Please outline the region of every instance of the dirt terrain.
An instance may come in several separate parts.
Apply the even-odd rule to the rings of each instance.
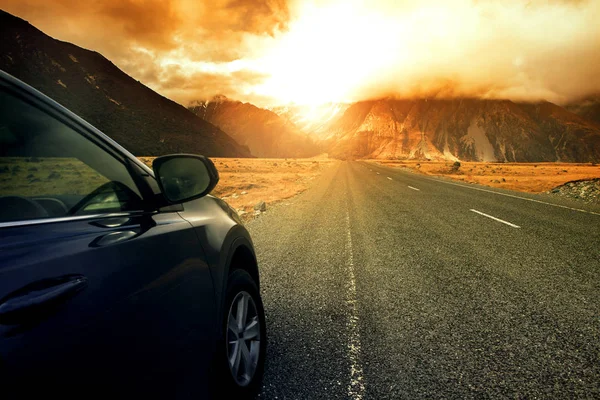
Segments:
[[[306,190],[311,181],[325,169],[337,161],[322,157],[303,159],[269,159],[247,158],[211,158],[219,171],[220,179],[219,183],[212,193],[225,200],[243,216],[248,218],[255,214],[254,206],[263,200],[266,204],[267,211],[270,205],[290,198]],[[152,157],[139,157],[142,161],[151,167]]]
[[[382,165],[404,168],[427,175],[442,176],[460,181],[525,192],[535,193],[546,192],[571,181],[590,180],[600,177],[600,166],[588,163],[584,164],[566,163],[496,163],[474,162],[461,162],[459,168],[455,167],[453,161],[441,162],[382,160],[381,160],[371,160]]]

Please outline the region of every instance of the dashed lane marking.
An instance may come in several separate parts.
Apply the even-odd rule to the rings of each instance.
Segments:
[[[470,209],[470,211],[486,217],[501,223],[505,224],[514,228],[520,228],[520,226],[516,225],[498,218],[492,216],[476,210],[474,209]]]

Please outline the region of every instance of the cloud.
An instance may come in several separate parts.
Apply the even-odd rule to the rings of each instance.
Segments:
[[[248,68],[237,68],[230,71],[222,71],[217,68],[203,70],[199,67],[186,67],[175,62],[163,65],[160,64],[160,57],[156,53],[138,49],[132,51],[132,55],[120,65],[126,70],[137,71],[135,77],[145,84],[169,98],[175,99],[182,104],[187,105],[195,100],[206,100],[218,95],[224,95],[230,98],[251,102],[263,103],[267,100],[258,95],[252,93],[252,88],[261,83],[268,77],[263,74]],[[213,66],[210,62],[205,64],[205,66]]]
[[[190,75],[186,74],[171,74],[168,80],[162,81],[160,91],[165,93],[166,97],[178,98],[182,104],[189,104],[197,100],[208,100],[218,95],[224,95],[229,98],[254,103],[262,103],[268,100],[250,92],[245,93],[244,88],[249,88],[258,83],[263,81],[265,77],[259,73],[247,70],[240,70],[227,75],[213,73],[197,72]]]
[[[309,102],[355,100],[383,96],[470,96],[524,100],[547,100],[562,103],[600,92],[600,23],[600,0],[315,0],[311,1],[293,0],[47,0],[0,0],[0,7],[25,19],[52,36],[100,52],[129,74],[163,94],[185,104],[194,99],[205,99],[217,94],[263,104],[284,101]]]
[[[272,35],[284,29],[290,17],[287,2],[283,0],[216,0],[212,2],[204,2],[203,12],[200,15],[200,22],[203,22],[203,28],[213,33],[221,34],[231,32],[240,32],[256,34],[267,34]]]
[[[394,93],[408,95],[473,95],[481,97],[506,98],[517,100],[549,100],[562,103],[600,91],[600,77],[597,72],[600,59],[600,18],[600,2],[596,1],[494,1],[478,1],[448,0],[439,10],[439,18],[431,18],[433,13],[426,15],[414,13],[414,27],[409,29],[412,39],[403,49],[410,62],[397,59],[380,69],[376,79],[367,80],[357,92],[361,95],[379,96],[384,93]],[[396,21],[410,23],[410,19],[398,15]],[[391,45],[389,51],[400,50]]]
[[[243,68],[228,68],[227,64],[246,58],[252,58],[258,48],[284,30],[290,17],[287,2],[283,0],[215,0],[211,1],[181,0],[54,0],[42,2],[35,0],[0,0],[0,7],[27,20],[46,33],[58,39],[72,42],[80,46],[100,52],[129,74],[158,91],[184,104],[190,99],[208,97],[221,93],[234,97],[245,97],[239,90],[265,78],[259,71],[247,71]]]
[[[181,0],[52,0],[41,2],[37,0],[1,0],[0,7],[18,16],[26,19],[50,35],[63,40],[73,40],[79,45],[101,51],[108,49],[111,54],[117,46],[126,49],[133,45],[143,46],[156,51],[175,50],[185,46],[191,51],[193,56],[207,49],[206,54],[215,56],[203,59],[207,61],[219,61],[230,57],[224,57],[228,48],[241,46],[244,35],[272,35],[284,27],[289,17],[286,2],[282,0],[215,0],[209,1]],[[234,53],[241,54],[240,48],[233,48]]]
[[[297,20],[292,21],[266,65],[272,77],[259,90],[264,94],[273,93],[280,99],[309,101],[317,93],[326,100],[360,99],[383,96],[471,96],[535,101],[545,99],[561,103],[600,91],[600,76],[597,72],[600,58],[600,1],[591,1],[443,0],[426,0],[417,2],[384,0],[326,1],[317,8],[308,5]]]
[[[96,2],[90,3],[95,15],[99,15],[102,22],[109,22],[105,26],[105,32],[109,29],[115,29],[123,35],[117,39],[131,41],[158,49],[170,49],[176,45],[173,36],[177,26],[182,23],[182,18],[178,14],[173,3],[168,1],[154,0],[137,1],[133,0],[120,0],[118,1]]]

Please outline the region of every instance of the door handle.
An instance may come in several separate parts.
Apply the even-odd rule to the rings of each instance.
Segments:
[[[87,279],[84,275],[71,274],[58,277],[45,279],[31,283],[11,293],[0,300],[0,324],[19,324],[43,318],[56,308],[56,307],[82,290],[87,286]]]

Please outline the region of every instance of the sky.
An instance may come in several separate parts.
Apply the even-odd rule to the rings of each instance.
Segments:
[[[505,98],[520,101],[546,100],[562,104],[600,92],[600,0],[313,0],[30,0],[0,0],[0,8],[25,19],[52,37],[100,52],[127,73],[162,94],[184,105],[218,95],[266,106],[291,103],[308,104],[357,101],[381,97],[456,97]]]

